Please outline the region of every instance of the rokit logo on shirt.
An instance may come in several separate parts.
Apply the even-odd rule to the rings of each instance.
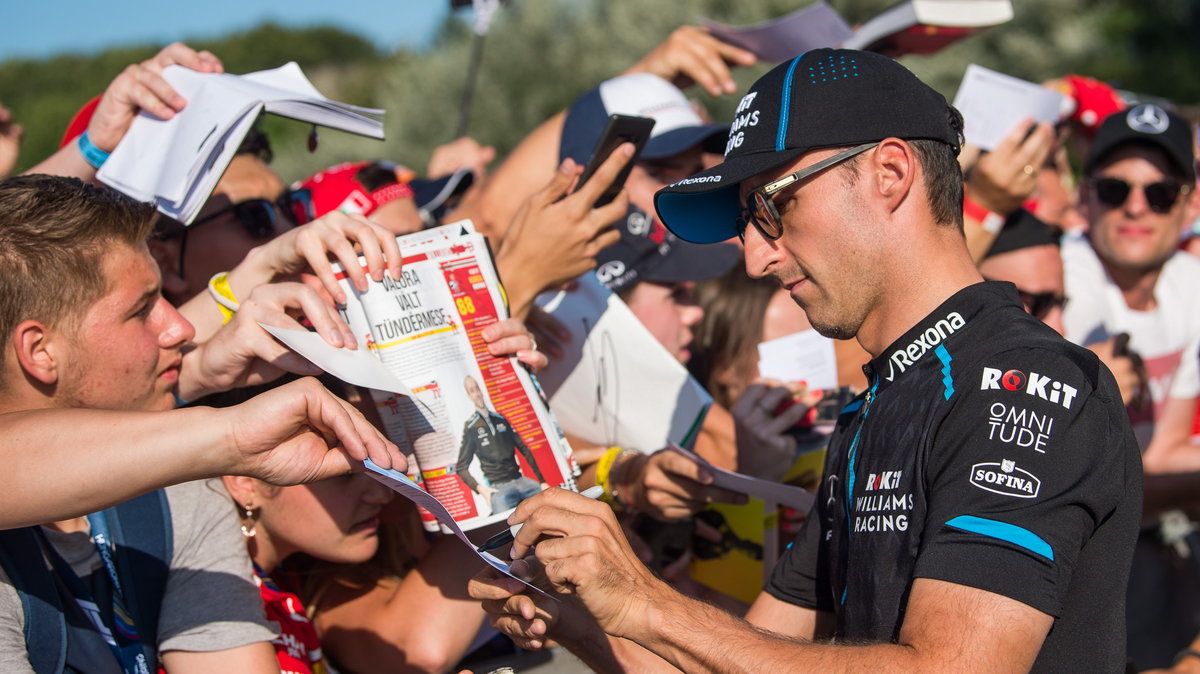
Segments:
[[[913,508],[912,494],[908,492],[894,493],[900,488],[903,474],[903,470],[893,470],[876,473],[868,473],[862,491],[869,492],[855,498],[854,505],[853,532],[875,533],[894,531],[908,531],[908,514]]]
[[[1003,372],[997,368],[983,367],[980,390],[993,390],[1024,391],[1025,393],[1062,406],[1069,410],[1078,392],[1076,388],[1031,371],[1027,377],[1024,372],[1014,369]]]
[[[977,463],[972,466],[970,476],[970,483],[978,488],[998,494],[1020,498],[1036,498],[1040,490],[1040,479],[1027,471],[1017,467],[1015,461],[1004,458],[1000,463],[993,462]]]

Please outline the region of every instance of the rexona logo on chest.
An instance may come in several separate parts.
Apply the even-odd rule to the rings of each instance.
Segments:
[[[963,327],[966,322],[958,312],[952,312],[921,333],[907,346],[893,352],[890,358],[890,366],[887,381],[892,381],[896,375],[903,372],[910,367],[928,351],[936,347],[950,335]]]
[[[1040,490],[1040,479],[1025,470],[1018,468],[1013,460],[1005,459],[998,463],[994,462],[979,463],[972,466],[970,478],[971,484],[987,491],[1003,495],[1021,498],[1036,498]]]
[[[1067,409],[1071,408],[1072,403],[1078,392],[1076,388],[1031,371],[1027,377],[1024,372],[1017,370],[1002,371],[996,368],[984,367],[982,373],[981,390],[994,390],[1023,391],[1027,394],[1058,404]]]

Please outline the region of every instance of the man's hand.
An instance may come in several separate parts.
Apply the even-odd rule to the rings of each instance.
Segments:
[[[1005,216],[1017,210],[1033,191],[1036,185],[1037,172],[1041,169],[1054,146],[1055,137],[1053,127],[1047,123],[1035,124],[1027,119],[1011,131],[992,151],[982,155],[968,174],[967,191],[969,198],[988,210]]]
[[[163,69],[169,65],[178,64],[203,73],[223,73],[223,65],[217,57],[206,51],[196,51],[184,44],[178,42],[167,46],[152,58],[139,64],[130,65],[112,81],[102,96],[88,127],[89,139],[101,150],[112,152],[124,136],[139,111],[143,110],[162,119],[170,119],[186,105],[187,101],[174,90],[162,76]]]
[[[243,302],[229,323],[221,327],[213,337],[185,355],[178,393],[185,400],[194,400],[202,396],[239,387],[257,385],[275,380],[285,372],[308,375],[321,374],[321,369],[281,344],[260,326],[259,322],[275,327],[299,330],[305,329],[292,315],[298,313],[306,316],[326,342],[335,347],[353,344],[353,336],[338,312],[312,288],[300,283],[274,283],[256,287]]]
[[[695,514],[711,502],[745,503],[745,495],[712,486],[713,476],[710,470],[681,452],[668,448],[651,455],[631,454],[612,467],[611,472],[622,501],[630,507],[662,521],[673,521]]]
[[[528,650],[539,650],[546,646],[547,635],[558,623],[558,607],[555,602],[524,593],[527,589],[525,585],[514,579],[504,575],[492,567],[486,567],[468,582],[468,594],[473,598],[481,601],[482,608],[488,613],[492,626],[513,640],[518,647]],[[517,559],[510,567],[510,571],[527,568],[526,562]]]
[[[583,170],[569,159],[564,160],[548,185],[528,199],[515,216],[497,256],[497,266],[506,283],[513,316],[523,317],[527,314],[535,296],[546,289],[560,285],[594,268],[596,254],[619,240],[620,235],[611,225],[627,213],[628,197],[624,190],[609,204],[595,208],[594,203],[632,156],[634,146],[626,142],[613,151],[588,182],[569,195],[569,191]]]
[[[674,84],[682,90],[697,83],[713,96],[736,93],[737,89],[730,70],[730,66],[752,66],[758,61],[753,53],[720,40],[701,27],[693,26],[682,26],[674,31],[659,45],[626,71],[626,73],[645,72],[654,74]]]
[[[483,484],[477,484],[477,492],[482,499],[490,505],[491,503],[492,496],[500,490]]]
[[[779,481],[794,463],[796,456],[796,440],[786,432],[805,416],[820,398],[819,392],[810,392],[806,386],[797,383],[785,384],[770,380],[759,380],[749,385],[730,410],[734,419],[737,448],[737,472],[763,479]],[[796,402],[777,415],[776,410],[789,398]]]
[[[276,485],[289,485],[310,482],[351,472],[359,462],[369,458],[381,467],[404,471],[408,465],[400,451],[353,406],[330,393],[316,379],[306,378],[283,385],[236,406],[218,410],[225,422],[229,460],[227,473],[255,477]]]
[[[517,318],[509,318],[484,328],[481,334],[491,355],[498,357],[516,357],[518,361],[527,365],[532,371],[537,372],[549,364],[546,355],[537,350],[537,344],[532,332],[526,329],[525,323]]]
[[[251,251],[244,262],[230,273],[229,281],[236,295],[248,293],[254,286],[268,282],[278,276],[311,269],[329,294],[340,304],[347,300],[346,294],[337,281],[330,260],[331,255],[341,264],[355,287],[362,291],[368,288],[368,276],[375,281],[381,281],[386,270],[394,279],[400,278],[401,256],[394,233],[360,215],[335,211],[288,231]],[[368,269],[363,271],[358,258],[361,253]]]
[[[23,126],[14,122],[11,111],[0,104],[0,180],[10,175],[15,167],[19,156],[21,139],[23,135]]]
[[[441,145],[435,148],[427,165],[426,176],[433,179],[449,175],[462,168],[469,168],[476,174],[476,180],[481,179],[485,174],[487,166],[496,158],[496,149],[491,146],[482,146],[474,139],[468,136],[463,136],[449,143]]]
[[[525,318],[526,324],[534,338],[539,350],[549,358],[561,358],[566,355],[566,347],[571,339],[571,333],[560,321],[539,307],[533,306]]]
[[[515,538],[511,554],[518,559],[533,551],[553,589],[559,593],[576,595],[604,632],[616,636],[627,636],[641,633],[657,594],[670,594],[671,590],[641,563],[623,535],[613,511],[605,504],[563,489],[551,488],[523,501],[509,518],[509,524],[524,523]]]

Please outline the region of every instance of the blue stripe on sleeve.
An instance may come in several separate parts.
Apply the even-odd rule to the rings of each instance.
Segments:
[[[1028,530],[1019,526],[1004,522],[977,517],[964,515],[956,517],[946,522],[946,525],[967,532],[974,533],[1008,542],[1023,548],[1052,561],[1054,557],[1052,548],[1045,540]]]

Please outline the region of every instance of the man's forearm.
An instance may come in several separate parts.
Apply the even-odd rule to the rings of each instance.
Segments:
[[[76,409],[24,411],[0,415],[0,459],[9,477],[0,493],[0,528],[11,528],[71,518],[90,513],[167,485],[223,474],[233,469],[222,424],[216,421],[217,410],[200,408],[161,412],[120,412]]]
[[[923,666],[916,657],[916,651],[906,646],[891,644],[840,646],[791,638],[765,630],[712,606],[671,591],[670,598],[655,598],[643,621],[644,628],[637,634],[625,635],[632,641],[683,671],[690,672],[710,671],[727,673],[801,671],[830,672],[857,671],[868,667],[890,671],[921,671]]]

